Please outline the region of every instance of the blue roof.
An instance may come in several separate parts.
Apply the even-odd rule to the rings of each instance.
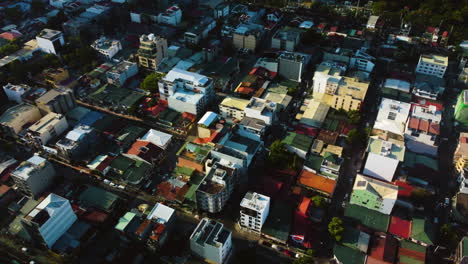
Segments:
[[[198,124],[202,124],[208,127],[217,117],[218,115],[216,113],[209,111],[207,112],[206,112],[204,116],[199,120]]]
[[[88,126],[92,126],[94,123],[102,118],[103,118],[104,114],[94,111],[92,111],[88,113],[77,123]]]

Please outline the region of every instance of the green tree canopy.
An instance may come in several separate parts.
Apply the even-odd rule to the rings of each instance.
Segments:
[[[158,73],[152,73],[148,75],[147,75],[143,81],[141,85],[141,88],[152,93],[156,93],[158,90],[158,81],[162,79],[163,75]]]
[[[337,241],[341,241],[344,230],[343,223],[341,219],[337,217],[333,217],[331,221],[328,225],[328,230],[330,235]]]
[[[314,262],[314,251],[312,249],[308,249],[304,255],[294,261],[293,264],[313,264]]]
[[[312,197],[311,200],[313,202],[314,206],[320,208],[324,208],[326,206],[326,202],[324,197],[317,195],[316,195]]]

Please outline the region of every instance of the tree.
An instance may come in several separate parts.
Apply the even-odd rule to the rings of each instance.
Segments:
[[[356,125],[358,125],[360,123],[361,119],[361,113],[357,110],[351,110],[347,112],[348,119],[350,120],[351,124]]]
[[[449,248],[455,248],[457,245],[459,241],[459,236],[457,232],[452,226],[448,224],[444,224],[440,229],[440,237],[439,235],[440,244],[445,246]]]
[[[423,205],[431,198],[432,194],[428,191],[422,188],[417,188],[413,190],[410,195],[410,199],[416,204],[419,205]]]
[[[312,249],[308,249],[304,255],[294,261],[293,264],[313,264],[314,262],[314,251]]]
[[[152,73],[148,75],[147,75],[143,81],[141,85],[141,88],[152,93],[156,93],[158,90],[158,81],[162,79],[163,75],[158,73]]]
[[[321,44],[325,40],[324,36],[320,33],[316,32],[315,29],[308,29],[303,35],[302,39],[302,43],[306,45],[317,45]]]
[[[313,202],[314,206],[320,208],[324,208],[326,206],[326,202],[324,197],[317,195],[316,195],[312,197],[311,200]]]
[[[23,13],[19,7],[15,7],[13,8],[9,8],[5,9],[4,13],[5,13],[6,18],[15,22],[17,22],[22,19],[23,15]]]
[[[45,5],[44,5],[43,1],[37,0],[32,0],[31,5],[31,11],[35,14],[41,14],[43,13],[45,9]]]
[[[343,223],[341,219],[337,217],[333,217],[331,221],[328,225],[328,230],[330,235],[337,241],[341,241],[344,230]]]
[[[284,168],[288,163],[289,158],[290,154],[286,152],[286,144],[282,142],[280,141],[282,140],[276,140],[271,144],[270,149],[268,160],[271,166],[282,168]]]

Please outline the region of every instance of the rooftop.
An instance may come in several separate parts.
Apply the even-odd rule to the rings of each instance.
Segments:
[[[434,64],[442,66],[448,66],[448,57],[434,54],[425,54],[421,55],[421,61],[425,62],[426,63]]]
[[[136,215],[135,213],[131,212],[127,212],[125,215],[120,218],[118,223],[116,224],[115,228],[118,230],[123,232],[125,229],[130,223],[134,218]]]
[[[114,206],[117,201],[119,197],[116,195],[110,192],[100,188],[92,186],[89,186],[80,194],[79,198],[80,204],[89,207],[94,207],[98,209],[101,209],[105,211],[109,211]]]
[[[406,81],[397,79],[390,79],[390,78],[385,80],[384,87],[387,88],[398,90],[403,92],[408,93],[410,92],[410,83]]]
[[[309,151],[312,145],[313,141],[313,139],[305,135],[300,134],[293,132],[288,132],[287,136],[283,140],[282,142],[290,146],[304,151],[307,152]]]
[[[68,203],[68,200],[64,198],[53,193],[51,193],[34,208],[25,217],[26,220],[34,222],[41,226],[45,223],[52,217],[56,216],[61,212],[56,211],[61,208]]]
[[[171,219],[175,212],[176,211],[172,208],[160,203],[157,203],[153,208],[149,214],[148,213],[147,219],[153,219],[159,223],[163,224],[167,223]]]
[[[195,86],[205,87],[210,82],[209,78],[203,75],[175,68],[170,71],[167,74],[163,79],[165,81],[169,82],[173,82],[177,80],[183,80],[191,83]]]
[[[208,127],[218,118],[218,114],[211,111],[207,111],[198,122],[199,125],[203,125],[207,127]]]
[[[260,194],[253,192],[247,192],[240,204],[240,206],[246,208],[251,209],[257,211],[264,211],[269,204],[270,202],[270,197]]]
[[[51,40],[62,34],[62,32],[60,31],[49,29],[43,29],[38,35],[38,37]]]
[[[52,112],[50,112],[28,128],[30,131],[34,131],[37,132],[41,134],[46,132],[52,128],[59,122],[62,120],[64,120],[64,116],[63,115]]]
[[[235,108],[239,110],[244,111],[248,104],[249,104],[249,100],[242,99],[233,97],[227,97],[219,104],[221,105],[232,108]]]
[[[364,207],[352,204],[348,204],[345,209],[344,216],[351,218],[361,224],[375,230],[385,232],[387,231],[389,225],[390,217],[389,215],[386,215],[374,210],[368,209]]]
[[[361,264],[365,263],[366,257],[366,255],[360,251],[346,246],[341,245],[337,243],[336,243],[333,250],[333,253],[340,262],[340,263],[353,264]]]
[[[429,221],[422,218],[417,218],[415,217],[412,222],[411,231],[411,235],[410,237],[417,240],[427,244],[429,245],[433,245],[435,241],[435,231],[436,229],[434,225]]]
[[[202,163],[208,156],[212,148],[210,146],[206,145],[199,145],[194,143],[188,142],[186,142],[179,150],[177,153],[178,156],[187,159],[194,161],[198,163]]]
[[[253,128],[257,130],[261,130],[265,128],[266,127],[266,123],[262,120],[254,118],[248,117],[244,117],[239,124],[244,126],[246,127]]]
[[[30,111],[37,108],[36,106],[24,103],[16,105],[15,105],[7,109],[0,117],[0,123],[4,124],[8,124],[12,121],[17,119],[20,118],[23,113]]]
[[[346,228],[343,235],[342,239],[340,242],[344,245],[358,250],[364,253],[367,253],[370,241],[370,235],[357,229],[353,228]]]
[[[302,185],[312,189],[317,190],[330,196],[332,196],[334,192],[336,185],[336,181],[327,177],[312,172],[305,169],[303,169],[299,176],[298,181],[298,183]]]
[[[231,231],[224,228],[223,224],[207,218],[203,218],[190,236],[190,240],[194,241],[203,247],[206,244],[221,248],[227,240],[227,238],[231,235]]]
[[[37,155],[34,155],[26,161],[22,162],[12,173],[14,175],[23,179],[24,180],[28,179],[31,175],[38,171],[43,170],[47,164],[49,164],[47,160]]]
[[[367,152],[376,154],[401,161],[404,161],[405,147],[404,142],[398,140],[390,139],[386,141],[377,137],[370,137],[369,142],[367,148]]]
[[[382,98],[381,105],[380,103],[378,115],[376,121],[374,125],[374,129],[378,129],[390,132],[398,135],[402,135],[404,133],[406,124],[411,106],[410,104],[385,98]]]
[[[275,202],[270,210],[269,215],[263,226],[261,230],[263,234],[268,236],[286,243],[288,239],[293,219],[293,214],[294,208],[290,204],[283,200],[279,200]]]
[[[389,199],[396,200],[398,195],[398,186],[378,180],[358,174],[353,187],[353,191],[360,190],[365,190],[372,193],[382,199]]]

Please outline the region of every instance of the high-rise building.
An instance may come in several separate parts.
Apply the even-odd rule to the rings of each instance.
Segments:
[[[45,159],[37,155],[35,155],[28,160],[21,163],[11,174],[13,180],[18,187],[19,190],[25,194],[32,197],[36,197],[47,189],[52,183],[53,179],[56,175],[56,171],[51,163]]]
[[[283,77],[294,81],[301,82],[301,78],[303,73],[311,58],[309,55],[301,53],[283,52],[278,58],[279,65],[278,70],[278,74]]]
[[[72,90],[66,89],[52,89],[37,99],[35,100],[36,104],[44,113],[53,112],[61,114],[65,114],[70,110],[76,107],[76,102],[75,97]]]
[[[167,39],[157,36],[153,34],[148,35],[144,35],[140,36],[140,46],[138,52],[139,63],[140,67],[151,70],[157,70],[158,66],[162,59],[168,57],[167,46]]]
[[[418,73],[435,76],[440,78],[444,78],[443,77],[448,66],[448,57],[446,56],[437,55],[433,54],[424,54],[420,56],[420,58],[418,64],[416,68],[416,72]]]
[[[463,90],[458,97],[457,102],[455,109],[455,120],[461,124],[464,125],[468,125],[468,90]]]
[[[77,220],[77,216],[73,211],[69,201],[61,196],[51,193],[41,202],[26,215],[21,220],[22,225],[36,243],[51,248],[55,243],[73,224]]]
[[[262,227],[266,220],[269,213],[270,201],[270,197],[260,194],[253,192],[247,192],[240,204],[240,225],[245,228],[252,230],[256,232],[260,232]]]
[[[190,236],[190,248],[192,252],[201,257],[210,261],[210,262],[220,264],[227,263],[232,252],[232,232],[224,228],[223,224],[207,218],[203,218]]]
[[[64,40],[63,33],[60,31],[49,29],[43,29],[36,37],[37,42],[38,46],[43,52],[53,54],[57,54],[59,49],[65,44]]]

